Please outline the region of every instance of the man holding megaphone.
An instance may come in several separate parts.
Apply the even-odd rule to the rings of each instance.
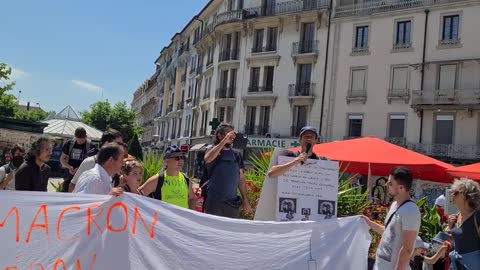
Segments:
[[[300,131],[299,135],[299,139],[301,150],[293,152],[290,151],[285,155],[291,157],[296,157],[288,163],[282,164],[272,166],[268,173],[268,177],[277,177],[282,175],[298,164],[302,164],[308,159],[325,159],[318,156],[313,152],[313,147],[318,141],[318,134],[316,128],[309,126],[304,126]]]

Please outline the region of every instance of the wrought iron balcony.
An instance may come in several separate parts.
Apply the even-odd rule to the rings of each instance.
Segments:
[[[248,18],[252,17],[271,16],[292,13],[324,9],[328,9],[330,3],[326,0],[295,0],[293,1],[289,1],[278,3],[274,5],[263,6],[250,8],[246,8],[247,13],[244,17]]]
[[[430,156],[442,159],[467,160],[480,160],[480,145],[470,145],[448,144],[442,144],[420,143],[407,143],[407,148]]]
[[[385,137],[385,141],[401,146],[406,146],[406,138],[404,137]]]
[[[247,124],[244,128],[244,131],[246,135],[260,135],[262,136],[268,133],[269,133],[269,126],[251,125]]]
[[[245,17],[246,13],[245,10],[233,10],[235,11],[230,11],[218,14],[214,19],[214,21],[215,25],[219,25],[221,24],[235,22],[242,21]]]
[[[289,97],[308,97],[308,96],[312,97],[314,96],[314,92],[316,85],[315,83],[301,83],[299,84],[290,84],[289,87]]]
[[[318,54],[318,45],[319,43],[316,39],[315,41],[307,42],[294,42],[292,45],[292,56],[294,56],[304,54]]]
[[[252,93],[265,92],[273,92],[273,86],[261,86],[263,87],[257,86],[249,86],[248,89],[248,93]]]
[[[230,87],[228,88],[219,88],[216,90],[215,97],[216,99],[220,99],[235,98],[236,87]]]
[[[239,60],[239,49],[235,50],[231,49],[233,50],[225,50],[220,52],[219,57],[219,62],[230,61],[234,61]]]
[[[454,89],[452,90],[426,90],[420,91],[418,90],[412,91],[412,106],[425,105],[480,105],[480,89]]]
[[[276,52],[277,48],[276,49],[276,44],[272,44],[265,47],[260,46],[256,46],[252,47],[252,53],[261,53],[272,52]]]
[[[365,16],[370,15],[375,13],[388,12],[392,11],[419,7],[428,6],[439,4],[444,4],[454,2],[460,2],[465,0],[392,0],[388,1],[380,0],[371,0],[360,3],[351,4],[345,5],[338,5],[335,8],[335,17],[360,16]]]

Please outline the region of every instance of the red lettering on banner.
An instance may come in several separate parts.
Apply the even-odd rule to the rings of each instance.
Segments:
[[[47,239],[49,234],[48,225],[47,204],[42,204],[38,209],[33,219],[29,229],[28,232],[25,242],[28,243],[30,242],[30,237],[33,229],[35,228],[44,229],[47,237]],[[42,211],[43,213],[44,223],[37,224],[36,221],[38,216]]]
[[[96,253],[93,253],[92,257],[92,261],[89,268],[87,269],[92,270],[93,270],[94,265],[96,261]],[[76,270],[82,270],[80,259],[77,259],[76,262]]]
[[[43,270],[45,269],[43,265],[39,263],[35,262],[36,263],[32,263],[30,264],[28,269],[30,270],[34,270],[34,266],[35,268],[35,269],[39,270]]]
[[[57,220],[56,227],[56,231],[57,239],[60,241],[64,241],[75,240],[79,239],[79,237],[75,237],[67,238],[62,237],[60,233],[60,227],[62,219],[66,212],[70,210],[79,210],[81,209],[80,206],[72,205],[74,206],[69,206],[63,209],[60,213]]]
[[[6,269],[4,270],[18,270],[17,266],[8,266],[4,268]]]
[[[109,208],[107,213],[106,220],[106,226],[107,230],[114,232],[122,232],[126,230],[128,225],[128,210],[126,205],[122,202],[114,202]],[[119,228],[115,228],[111,225],[110,221],[112,210],[116,207],[120,207],[123,209],[124,215],[124,222],[123,226]]]
[[[157,211],[154,211],[153,219],[150,230],[149,232],[148,229],[147,225],[145,221],[141,215],[139,211],[138,206],[135,205],[134,208],[134,213],[132,230],[132,234],[136,236],[136,232],[137,220],[139,218],[145,228],[148,232],[149,233],[149,237],[153,239],[154,237],[154,233],[155,225],[158,220],[158,215]]]
[[[13,206],[14,207],[11,207],[5,218],[1,221],[0,222],[0,228],[3,228],[9,216],[13,213],[15,214],[15,220],[16,224],[15,231],[15,236],[16,242],[19,242],[20,240],[20,221],[19,212],[17,207]]]
[[[53,266],[52,270],[57,270],[57,268],[61,263],[63,267],[63,270],[67,270],[66,264],[65,263],[63,259],[61,258],[60,258],[56,260]]]
[[[95,218],[101,215],[103,211],[103,207],[101,205],[97,204],[93,204],[93,205],[88,207],[87,210],[87,235],[90,236],[91,234],[91,223],[94,223],[97,228],[100,232],[101,233],[103,232],[101,228],[95,220]],[[101,209],[96,213],[92,213],[92,209],[94,208],[96,208]]]

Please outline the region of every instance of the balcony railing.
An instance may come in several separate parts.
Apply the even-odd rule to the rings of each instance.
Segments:
[[[218,14],[214,19],[215,25],[219,25],[225,23],[229,23],[238,21],[242,21],[245,18],[246,12],[245,10],[233,10],[235,11],[230,11]]]
[[[406,146],[406,138],[404,137],[386,137],[385,140],[386,141],[391,143],[394,144],[401,146]]]
[[[257,86],[249,86],[248,88],[248,92],[250,93],[267,92],[273,92],[273,86],[261,86],[263,87]]]
[[[235,98],[235,96],[236,88],[232,87],[228,87],[230,88],[220,88],[216,90],[215,97],[217,99]]]
[[[269,126],[260,126],[250,125],[246,124],[244,128],[244,131],[246,135],[262,135],[262,136],[268,133],[269,133]]]
[[[298,137],[302,128],[303,127],[306,125],[299,125],[297,126],[291,126],[291,136],[296,137]]]
[[[412,91],[412,105],[476,105],[480,104],[480,89],[456,89],[454,90],[426,90],[420,91],[418,90]]]
[[[232,61],[239,60],[239,51],[238,49],[236,50],[225,50],[220,52],[219,57],[219,62],[228,61]]]
[[[289,97],[302,97],[313,96],[316,85],[315,83],[303,83],[299,84],[290,84],[289,87]]]
[[[307,42],[294,42],[292,45],[292,55],[296,55],[312,53],[318,54],[318,42],[316,39],[315,41]]]
[[[247,11],[246,18],[264,16],[269,16],[307,11],[315,10],[324,9],[328,8],[329,4],[328,0],[296,0],[278,3],[274,4],[276,5],[263,6],[244,9]]]
[[[348,95],[347,93],[347,98],[366,98],[367,96],[367,91],[365,90],[349,90]]]
[[[260,53],[271,52],[275,52],[277,50],[276,45],[275,43],[274,45],[270,45],[265,47],[257,46],[252,47],[252,53]]]
[[[212,59],[208,59],[206,65],[207,69],[208,68],[213,65],[213,57]]]
[[[480,160],[480,145],[469,145],[447,144],[440,144],[418,143],[407,143],[407,148],[430,156],[439,158],[444,159],[469,160]]]
[[[204,94],[202,98],[203,100],[208,99],[210,99],[210,92],[208,89]]]
[[[463,0],[392,0],[388,1],[380,0],[370,0],[365,2],[346,5],[338,5],[335,9],[335,16],[338,17],[357,16],[361,16],[370,15],[375,13],[386,12],[411,8],[434,5],[435,4],[443,4],[453,2],[465,1]]]

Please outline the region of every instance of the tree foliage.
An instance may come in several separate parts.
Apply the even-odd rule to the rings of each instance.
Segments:
[[[12,71],[13,70],[4,63],[0,63],[0,116],[9,117],[13,117],[17,111],[18,103],[17,98],[11,94],[7,94],[8,91],[12,89],[15,84],[14,82],[8,82]]]
[[[143,153],[142,148],[140,144],[138,139],[138,135],[135,133],[132,138],[128,143],[128,146],[129,154],[133,155],[137,160],[143,160]]]
[[[31,109],[28,111],[20,111],[20,110],[15,113],[15,119],[25,120],[32,121],[42,121],[46,119],[52,112],[46,112],[41,109]]]
[[[82,121],[85,123],[103,131],[109,128],[116,129],[122,133],[124,141],[128,142],[132,139],[134,134],[138,134],[142,130],[135,123],[135,112],[127,106],[126,102],[118,102],[112,106],[109,101],[98,101],[90,106],[90,111],[86,111],[82,112]]]

